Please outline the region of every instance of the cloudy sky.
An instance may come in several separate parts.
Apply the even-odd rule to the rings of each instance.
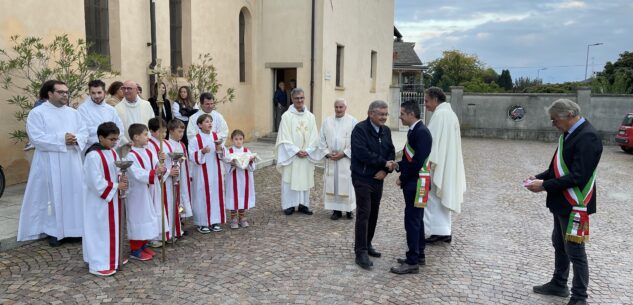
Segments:
[[[588,74],[601,71],[607,61],[615,61],[623,51],[633,51],[633,0],[447,0],[441,1],[419,0],[396,0],[395,24],[406,41],[416,42],[416,51],[424,64],[442,56],[442,51],[454,49],[478,56],[480,60],[500,73],[501,69],[510,69],[513,79],[523,75],[534,79],[538,75],[547,83],[583,80],[588,44],[599,43],[605,44],[589,47]]]

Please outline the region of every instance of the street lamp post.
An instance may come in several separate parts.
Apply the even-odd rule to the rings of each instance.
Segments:
[[[541,68],[537,70],[537,80],[540,79],[540,71],[545,70],[547,70],[547,67],[543,67],[545,68]]]
[[[589,50],[591,46],[595,46],[602,45],[605,43],[595,43],[591,44],[588,44],[587,47],[586,58],[585,75],[583,80],[587,80],[588,61],[589,55]]]

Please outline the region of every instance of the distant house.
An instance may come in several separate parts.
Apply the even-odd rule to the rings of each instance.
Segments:
[[[406,42],[402,40],[402,35],[394,25],[393,59],[392,78],[392,86],[399,86],[402,91],[423,91],[423,72],[426,68],[422,63],[420,59],[414,50],[415,44],[414,42]]]

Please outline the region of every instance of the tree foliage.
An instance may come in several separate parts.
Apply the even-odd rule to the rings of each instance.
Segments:
[[[191,65],[182,74],[186,82],[186,85],[190,87],[193,98],[196,102],[198,100],[201,93],[208,92],[213,94],[216,102],[220,103],[231,102],[235,99],[235,88],[227,88],[223,97],[219,98],[217,94],[220,90],[222,86],[218,81],[218,75],[215,67],[212,63],[212,58],[210,53],[198,55],[198,62]],[[168,94],[171,99],[176,99],[178,93],[177,91],[179,87],[178,82],[179,77],[176,75],[185,70],[181,67],[178,68],[179,73],[173,74],[165,72],[164,73],[170,86]]]
[[[510,92],[513,88],[513,84],[511,75],[509,70],[504,69],[499,77],[497,81],[497,84],[502,88]]]
[[[626,94],[633,94],[633,52],[624,51],[615,63],[607,62],[603,71],[598,73],[596,77],[592,80],[591,85],[593,91],[601,93]]]
[[[482,74],[483,68],[482,64],[476,55],[469,55],[457,50],[450,50],[448,51],[444,51],[442,57],[433,61],[429,65],[429,72],[431,75],[431,85],[439,87],[446,91],[449,90],[450,86],[460,85],[465,82],[469,81]]]
[[[33,106],[33,102],[39,98],[39,89],[46,80],[55,79],[65,82],[69,90],[69,101],[74,100],[87,90],[87,85],[90,80],[113,76],[117,73],[110,71],[109,57],[87,51],[89,46],[82,38],[73,43],[66,34],[57,36],[49,43],[44,43],[40,37],[26,37],[12,36],[10,40],[13,46],[8,50],[0,49],[0,86],[14,94],[8,98],[7,103],[17,106],[18,110],[13,114],[17,121],[25,121],[29,112]],[[11,138],[16,141],[22,141],[26,139],[27,135],[24,129],[18,129],[10,132]]]

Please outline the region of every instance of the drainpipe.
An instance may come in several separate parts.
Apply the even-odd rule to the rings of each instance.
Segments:
[[[314,114],[316,107],[315,109],[314,92],[314,72],[315,50],[315,13],[316,7],[315,9],[316,3],[315,5],[316,0],[312,0],[311,33],[311,60],[310,67],[311,65],[310,76],[310,103],[312,103],[312,111]]]
[[[150,15],[151,37],[151,42],[147,44],[151,47],[151,62],[149,66],[150,71],[156,67],[157,63],[157,58],[156,35],[156,19],[155,0],[150,0]],[[150,96],[153,96],[154,93],[152,92],[156,81],[155,76],[151,71],[149,77],[149,85],[148,92],[150,92]]]

